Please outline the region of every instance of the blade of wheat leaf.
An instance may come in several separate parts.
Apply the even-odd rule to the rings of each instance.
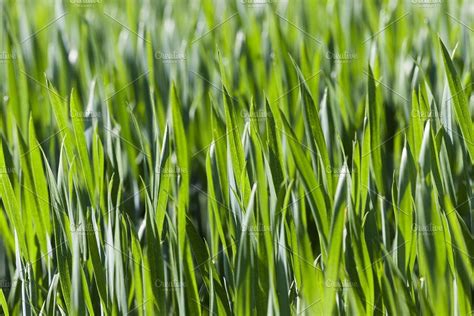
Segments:
[[[446,74],[448,81],[457,122],[461,130],[464,142],[472,163],[474,163],[474,127],[469,110],[467,98],[463,89],[459,75],[458,75],[452,60],[448,52],[446,47],[441,39],[439,39],[440,46],[442,51]]]
[[[376,183],[378,188],[383,195],[384,191],[384,182],[382,174],[383,166],[382,167],[381,146],[381,138],[380,119],[380,115],[381,107],[377,99],[375,81],[373,72],[371,67],[369,65],[368,88],[368,113],[369,121],[371,154],[371,160],[373,168],[372,168]]]

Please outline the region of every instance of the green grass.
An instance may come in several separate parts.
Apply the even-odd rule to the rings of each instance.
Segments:
[[[230,1],[210,0],[190,1],[0,0],[0,94],[0,311],[7,315],[166,315],[171,314],[216,315],[472,315],[474,300],[474,97],[473,93],[474,7],[471,1],[327,1]]]

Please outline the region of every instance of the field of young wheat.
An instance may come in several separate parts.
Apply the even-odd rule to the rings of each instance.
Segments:
[[[474,65],[474,2],[470,0],[299,0],[0,0],[0,314],[10,315],[473,315],[474,299]]]

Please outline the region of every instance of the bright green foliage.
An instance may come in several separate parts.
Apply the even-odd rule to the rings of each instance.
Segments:
[[[354,1],[316,0],[289,1],[245,0],[102,0],[0,0],[0,314],[11,315],[396,315],[472,315],[474,300],[474,97],[473,93],[474,11],[472,0]]]

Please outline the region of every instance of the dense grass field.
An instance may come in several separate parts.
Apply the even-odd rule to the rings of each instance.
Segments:
[[[472,315],[474,303],[474,92],[474,1],[464,0],[302,0],[298,1],[258,0],[68,0],[0,0],[0,313],[7,315],[334,315]]]

